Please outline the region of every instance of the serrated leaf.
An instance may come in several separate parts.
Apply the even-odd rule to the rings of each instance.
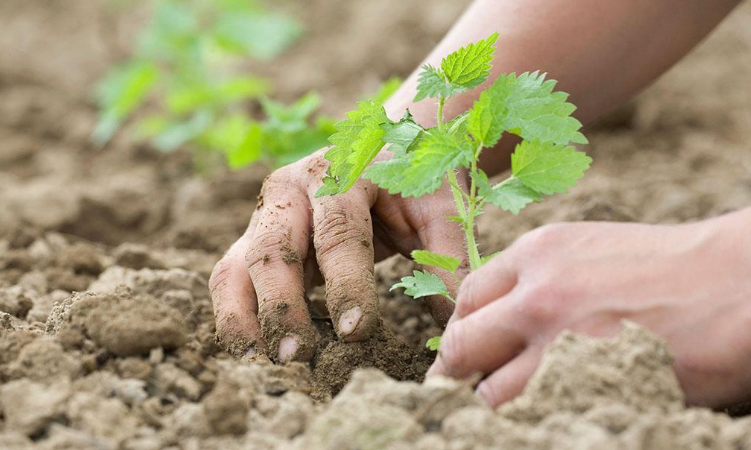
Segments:
[[[438,351],[440,347],[441,341],[441,336],[438,336],[431,338],[426,341],[426,347],[431,350],[434,351]]]
[[[384,143],[390,144],[388,150],[397,155],[406,153],[410,147],[414,144],[419,135],[424,130],[419,124],[415,123],[410,112],[406,111],[404,116],[398,123],[387,123],[380,125],[385,133],[382,139]]]
[[[326,152],[325,158],[332,163],[328,166],[326,179],[330,181],[324,181],[324,188],[316,192],[316,197],[337,194],[345,192],[353,186],[361,174],[375,157],[383,146],[382,139],[386,132],[380,126],[390,122],[382,105],[374,101],[358,102],[358,109],[347,113],[347,119],[336,124],[337,133],[330,137],[330,141],[334,146]],[[331,189],[334,185],[338,186],[335,192]]]
[[[494,89],[490,88],[481,93],[479,98],[474,104],[469,113],[467,120],[467,131],[485,147],[491,147],[495,145],[501,137],[509,110],[506,106],[506,97],[505,92],[498,88]]]
[[[541,195],[537,192],[522,184],[522,182],[515,178],[493,186],[492,187],[486,174],[479,170],[473,177],[477,186],[479,195],[488,202],[506,211],[517,214],[530,203],[541,201]]]
[[[269,131],[280,133],[291,133],[303,131],[308,127],[308,119],[313,112],[320,106],[321,100],[320,95],[315,92],[308,92],[308,93],[290,105],[286,105],[268,98],[263,98],[261,104],[266,117],[266,124]]]
[[[363,175],[363,178],[370,180],[381,188],[387,190],[393,194],[399,193],[403,185],[403,180],[406,171],[409,167],[409,158],[405,155],[395,156],[391,159],[374,163],[369,166]]]
[[[573,187],[589,167],[593,160],[584,153],[576,151],[573,147],[548,143],[542,143],[538,141],[524,141],[516,147],[512,157],[512,172],[516,178],[529,188],[543,195],[551,195],[557,193],[566,193],[568,188]]]
[[[418,76],[417,93],[413,101],[418,102],[426,98],[448,98],[459,93],[467,91],[466,87],[447,81],[442,71],[429,64],[425,64]]]
[[[414,270],[412,276],[402,278],[400,283],[393,285],[390,290],[392,291],[399,288],[405,288],[405,294],[414,298],[419,298],[434,295],[448,295],[448,291],[442,280],[437,276],[427,272]]]
[[[419,264],[440,268],[453,273],[458,269],[461,264],[461,260],[451,256],[439,254],[423,250],[416,250],[411,252],[411,256],[414,261]]]
[[[494,83],[489,90],[496,101],[505,98],[505,104],[508,109],[503,128],[508,131],[518,135],[527,140],[536,140],[564,145],[572,143],[587,144],[587,139],[579,131],[582,125],[580,121],[570,116],[577,108],[572,104],[567,102],[568,94],[554,91],[557,82],[553,80],[546,80],[546,75],[538,72],[524,73],[518,77],[514,74],[501,75]]]
[[[462,137],[432,128],[429,132],[425,132],[415,151],[398,158],[373,164],[365,174],[365,178],[369,179],[393,194],[399,193],[404,197],[417,197],[435,192],[441,185],[443,176],[450,170],[460,167],[468,167],[471,162],[473,156],[471,143]]]
[[[486,39],[468,45],[450,54],[442,60],[441,68],[448,82],[469,89],[473,88],[479,85],[488,78],[494,53],[496,48],[495,44],[498,38],[498,33],[494,33]]]

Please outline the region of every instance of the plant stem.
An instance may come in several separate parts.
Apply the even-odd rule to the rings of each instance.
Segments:
[[[466,237],[468,253],[471,271],[475,271],[481,267],[482,263],[475,237],[474,230],[474,218],[479,214],[478,205],[477,190],[474,175],[471,179],[470,191],[467,209],[466,219],[464,223],[464,229]],[[477,173],[477,162],[476,159],[471,162],[471,174]]]
[[[437,124],[440,130],[443,131],[444,127],[443,116],[443,112],[445,104],[445,98],[441,97],[439,100],[438,108],[437,113]]]

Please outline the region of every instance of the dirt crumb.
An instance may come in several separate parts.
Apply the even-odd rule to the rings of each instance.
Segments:
[[[300,263],[301,261],[297,253],[291,246],[287,241],[281,248],[282,260],[287,264]]]
[[[177,310],[161,303],[153,297],[146,295],[136,295],[127,289],[120,289],[114,294],[76,294],[61,304],[56,305],[47,324],[47,331],[56,333],[68,327],[79,328],[95,342],[115,355],[124,356],[147,354],[154,348],[176,348],[187,342],[187,331]]]

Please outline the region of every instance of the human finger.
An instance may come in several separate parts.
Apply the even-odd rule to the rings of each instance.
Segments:
[[[258,317],[273,359],[281,362],[310,360],[314,353],[317,334],[310,318],[305,298],[302,261],[307,257],[310,218],[308,197],[290,182],[290,177],[278,171],[265,182],[262,192],[262,204],[257,212],[258,222],[252,242],[246,256],[246,264],[258,298]]]
[[[511,400],[521,393],[539,365],[541,357],[539,351],[530,348],[500,368],[490,375],[479,384],[476,389],[476,394],[494,409],[501,404]]]
[[[375,200],[375,190],[358,185],[345,194],[318,198],[312,198],[315,186],[311,185],[311,194],[313,210],[314,246],[319,267],[325,280],[327,306],[339,337],[345,341],[357,341],[369,338],[379,322],[378,298],[375,290],[373,236],[370,209]]]
[[[428,375],[442,375],[460,379],[477,373],[489,374],[517,356],[526,347],[526,335],[523,329],[519,327],[520,322],[513,300],[505,298],[493,303],[463,318],[454,320],[446,330],[442,337],[439,353]]]
[[[511,250],[507,250],[492,259],[476,271],[471,273],[464,279],[459,287],[457,295],[456,315],[460,318],[466,317],[508,293],[517,285],[518,275]]]
[[[233,244],[221,260],[214,267],[209,282],[209,288],[212,300],[215,316],[217,340],[224,349],[236,356],[253,355],[267,352],[267,346],[262,336],[261,327],[257,315],[258,309],[254,290],[246,266],[244,255],[251,242],[252,231],[249,227],[249,231]]]

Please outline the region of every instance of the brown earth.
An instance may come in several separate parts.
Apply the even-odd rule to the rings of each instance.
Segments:
[[[93,147],[87,139],[97,116],[91,101],[91,85],[123,54],[144,12],[125,14],[93,1],[3,0],[0,4],[0,254],[0,447],[7,449],[235,449],[297,449],[644,448],[703,448],[751,450],[751,419],[732,419],[725,413],[684,407],[667,348],[655,337],[629,324],[618,338],[597,341],[564,333],[548,350],[542,366],[522,396],[494,412],[478,403],[468,386],[446,380],[420,381],[432,357],[422,344],[439,331],[422,305],[387,289],[412,266],[401,257],[379,264],[375,276],[384,319],[382,331],[373,342],[346,345],[334,339],[330,322],[320,315],[315,321],[321,336],[312,368],[301,364],[275,366],[263,357],[236,359],[220,350],[214,339],[213,313],[205,282],[215,262],[246,226],[266,170],[259,167],[236,173],[216,172],[195,178],[187,152],[165,155],[120,136],[104,150]],[[489,251],[501,249],[526,231],[545,223],[566,220],[614,220],[672,223],[707,218],[751,204],[751,5],[743,5],[705,44],[641,96],[588,131],[595,165],[573,194],[533,206],[518,218],[491,211],[479,223],[483,245]],[[326,113],[338,115],[385,78],[408,74],[451,24],[466,2],[440,0],[429,13],[403,1],[358,2],[316,0],[289,4],[308,24],[307,38],[279,62],[259,69],[275,79],[281,98],[291,98],[314,88],[326,98]],[[360,371],[346,384],[355,365],[382,369]],[[313,306],[320,301],[320,293],[310,295]]]

